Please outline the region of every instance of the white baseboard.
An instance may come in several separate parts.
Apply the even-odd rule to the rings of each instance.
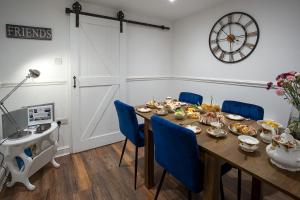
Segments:
[[[63,147],[58,147],[58,149],[55,157],[61,157],[67,155],[69,155],[71,152],[71,147],[69,146],[61,146]]]

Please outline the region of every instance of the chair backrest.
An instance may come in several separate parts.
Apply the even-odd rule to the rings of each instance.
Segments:
[[[192,104],[197,104],[201,105],[203,100],[203,97],[201,95],[193,93],[187,92],[181,92],[179,96],[179,101],[180,101]]]
[[[257,105],[246,103],[236,101],[226,100],[223,103],[222,108],[222,112],[237,114],[247,118],[249,118],[253,120],[262,120],[264,117],[264,109],[261,107]]]
[[[171,174],[180,181],[190,190],[194,192],[200,192],[202,188],[201,180],[203,180],[203,170],[204,168],[201,163],[199,157],[199,151],[196,139],[195,133],[190,130],[170,122],[158,116],[154,115],[151,119],[153,135],[154,135],[155,154],[155,158],[158,163]]]
[[[142,141],[141,136],[140,138],[139,132],[138,123],[135,111],[133,107],[122,102],[118,100],[114,101],[115,106],[118,116],[119,122],[119,126],[121,133],[125,135],[130,141],[136,145],[139,145]]]

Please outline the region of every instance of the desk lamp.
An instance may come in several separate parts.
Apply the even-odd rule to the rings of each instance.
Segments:
[[[13,117],[4,105],[4,102],[20,87],[29,79],[32,78],[37,78],[40,76],[40,72],[38,70],[34,69],[30,69],[29,72],[29,73],[25,78],[24,80],[23,80],[12,89],[0,102],[0,109],[7,118],[12,125],[16,130],[16,132],[12,135],[15,136],[20,137],[28,135],[28,132],[21,129],[14,117]]]

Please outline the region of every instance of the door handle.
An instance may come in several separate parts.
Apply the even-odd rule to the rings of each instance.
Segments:
[[[78,87],[76,85],[76,76],[73,76],[73,88],[74,88]]]

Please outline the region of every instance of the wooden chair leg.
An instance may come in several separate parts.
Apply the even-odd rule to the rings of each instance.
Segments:
[[[166,173],[166,170],[164,169],[160,182],[158,186],[154,200],[157,200],[158,196],[162,186]]]
[[[220,178],[220,190],[221,200],[225,200],[224,189],[223,185],[222,176]]]
[[[127,138],[126,137],[125,142],[122,150],[121,157],[119,163],[119,167],[120,167],[123,157],[125,150],[127,142]]]
[[[135,152],[135,175],[134,179],[135,177],[134,186],[135,191],[136,189],[137,176],[137,172],[138,160],[138,148],[136,145]]]
[[[240,200],[241,198],[241,180],[242,176],[241,171],[242,170],[238,169],[238,179],[237,192],[237,196],[238,194],[237,199]]]
[[[190,190],[188,190],[188,200],[191,200],[192,199],[192,195]]]

